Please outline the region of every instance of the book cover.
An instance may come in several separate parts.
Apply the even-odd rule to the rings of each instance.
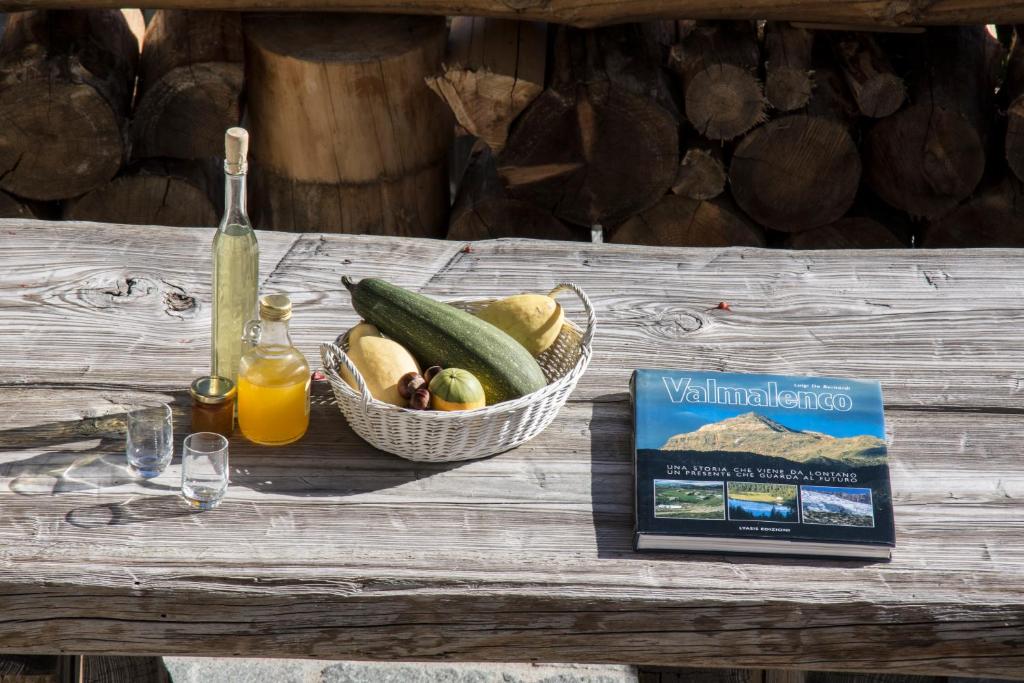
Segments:
[[[636,370],[631,382],[634,410],[636,536],[638,549],[685,549],[780,553],[858,555],[888,557],[888,548],[894,545],[892,506],[880,385],[876,382],[836,378],[651,370]],[[675,537],[667,546],[661,537]]]

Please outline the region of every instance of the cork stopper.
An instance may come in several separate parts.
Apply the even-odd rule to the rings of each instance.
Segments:
[[[243,127],[233,127],[227,130],[225,137],[225,172],[236,175],[247,173],[247,159],[249,139],[249,134]]]

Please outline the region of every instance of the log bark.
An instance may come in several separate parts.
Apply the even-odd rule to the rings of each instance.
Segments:
[[[893,70],[888,58],[870,33],[838,33],[832,37],[833,47],[847,85],[855,100],[861,113],[871,118],[882,118],[893,114],[904,102],[906,95],[906,88],[904,82]]]
[[[1004,153],[1007,163],[1017,178],[1024,179],[1024,27],[1014,27],[1013,38],[1007,62],[1006,74],[1001,91],[1002,102],[1006,109],[1007,123],[1004,147]]]
[[[480,138],[496,152],[504,148],[512,122],[544,90],[547,43],[547,28],[545,24],[478,17],[457,17],[452,20],[443,70],[438,74],[428,77],[427,83],[450,107],[457,121],[470,133]]]
[[[950,211],[976,188],[985,169],[987,140],[994,115],[993,99],[1001,47],[982,25],[952,29],[933,29],[920,39],[916,57],[918,77],[912,87],[912,104],[878,123],[867,133],[865,182],[887,203],[914,216],[935,219]]]
[[[663,246],[721,247],[728,246],[764,246],[766,242],[763,230],[748,220],[725,196],[709,201],[694,200],[680,195],[667,194],[654,206],[629,219],[612,232],[610,242]]]
[[[254,187],[252,214],[259,226],[290,230],[315,230],[415,236],[444,236],[447,224],[448,194],[446,157],[453,130],[452,114],[427,86],[424,79],[440,70],[447,33],[443,19],[402,16],[326,14],[249,14],[244,22],[247,56],[247,102],[252,144]]]
[[[887,248],[904,248],[908,246],[890,229],[872,218],[857,216],[843,218],[830,224],[788,236],[786,244],[789,248],[800,250],[819,249],[864,249]]]
[[[657,43],[643,25],[628,25],[592,31],[560,29],[556,38],[552,84],[523,114],[513,128],[507,146],[498,159],[498,170],[512,197],[539,205],[566,222],[586,226],[597,224],[614,225],[657,202],[674,181],[679,161],[678,114],[668,88],[667,75],[659,68]]]
[[[859,154],[846,126],[837,119],[801,113],[786,115],[752,131],[737,146],[730,165],[729,180],[735,200],[744,211],[760,224],[784,232],[798,232],[833,222],[845,214],[854,201],[860,180],[861,166]]]
[[[815,34],[811,31],[793,26],[787,22],[767,22],[764,31],[765,71],[765,99],[777,111],[784,112],[802,109],[809,101],[813,86],[813,73],[811,69],[812,55]]]
[[[571,240],[576,238],[571,230],[548,211],[530,203],[509,197],[497,172],[492,152],[488,146],[478,143],[469,166],[465,173],[452,209],[447,238],[454,240],[474,240],[504,237],[520,237],[546,239]]]
[[[29,11],[10,15],[0,46],[0,188],[18,196],[40,200],[62,199],[79,195],[108,181],[119,170],[125,154],[121,130],[130,107],[139,52],[138,44],[123,14],[118,10]]]
[[[986,189],[941,219],[928,225],[921,241],[922,248],[1003,247],[1024,247],[1024,188],[1016,177],[1009,177],[999,183]]]
[[[548,0],[544,2],[509,2],[505,0],[409,0],[399,3],[388,0],[138,0],[133,4],[146,9],[241,10],[265,9],[286,10],[325,10],[359,12],[410,13],[442,16],[457,15],[484,16],[565,24],[586,28],[636,21],[646,21],[656,17],[675,18],[751,20],[761,19],[844,26],[859,25],[884,29],[900,29],[905,27],[995,23],[1011,24],[1024,22],[1024,8],[1019,3],[1002,0],[964,0],[954,3],[909,3],[904,0],[776,0],[754,3],[744,0],[622,0],[618,2],[593,3],[587,0]],[[0,10],[41,9],[68,7],[70,0],[0,0]],[[74,0],[77,7],[118,8],[124,0]]]
[[[757,76],[760,60],[755,24],[748,21],[733,22],[699,22],[684,29],[680,43],[672,47],[669,60],[672,67],[680,76],[684,92],[686,118],[699,133],[712,140],[730,140],[746,132],[765,119],[763,88]]]
[[[85,220],[120,224],[195,227],[217,225],[220,212],[210,197],[219,189],[214,178],[215,172],[214,166],[195,162],[150,160],[133,166],[106,184],[78,198],[65,203],[63,219],[68,220]]]
[[[147,28],[140,66],[137,103],[131,128],[132,154],[135,158],[161,157],[184,159],[203,159],[223,156],[223,131],[240,122],[240,97],[244,79],[244,54],[240,16],[234,13],[161,10],[155,13]]]

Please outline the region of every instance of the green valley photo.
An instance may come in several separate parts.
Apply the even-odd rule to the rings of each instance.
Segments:
[[[724,486],[723,481],[659,480],[655,480],[655,516],[661,518],[721,520],[725,519]]]

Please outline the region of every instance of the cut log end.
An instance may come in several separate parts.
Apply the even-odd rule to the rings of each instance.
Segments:
[[[67,203],[64,213],[65,220],[83,220],[136,225],[159,225],[189,227],[214,226],[218,219],[217,213],[204,188],[197,187],[183,178],[142,174],[121,176],[73,201]]]
[[[1011,177],[998,184],[983,191],[939,220],[927,225],[920,246],[924,248],[963,248],[967,247],[1014,248],[1024,247],[1024,217],[1021,185]]]
[[[985,151],[976,128],[958,113],[939,106],[915,104],[880,121],[869,131],[866,142],[867,164],[866,181],[874,192],[890,205],[917,217],[936,218],[948,212],[970,195],[981,179],[985,164]]]
[[[237,124],[240,118],[240,95],[243,83],[243,68],[241,64],[225,63],[204,63],[174,69],[148,88],[137,107],[131,130],[133,144],[132,153],[134,158],[159,157],[186,159],[198,159],[218,157],[222,151],[222,131]]]
[[[450,107],[460,125],[498,152],[504,147],[511,123],[544,90],[547,28],[542,24],[475,17],[456,17],[452,19],[444,65],[440,73],[427,78],[427,83]]]
[[[703,201],[677,195],[669,194],[651,208],[629,219],[612,232],[610,242],[662,246],[721,247],[729,246],[764,246],[766,242],[763,231],[746,218],[726,200]]]
[[[860,249],[903,248],[908,247],[891,230],[873,219],[865,217],[847,217],[833,223],[789,236],[787,244],[790,248],[798,250],[829,249]]]
[[[693,77],[686,90],[685,103],[687,117],[696,130],[709,139],[718,140],[729,140],[743,134],[766,119],[764,99],[760,83],[755,76],[744,69],[730,64],[713,64]]]
[[[859,110],[866,116],[874,118],[883,118],[891,115],[897,111],[903,103],[906,97],[906,88],[903,80],[894,74],[888,73],[878,75],[863,84],[859,90],[854,90],[854,94]]]
[[[744,211],[762,225],[786,232],[797,232],[833,222],[843,216],[853,203],[859,184],[861,169],[859,153],[845,126],[834,120],[797,114],[777,119],[748,134],[736,148],[730,168],[729,179],[735,200]]]
[[[55,200],[80,195],[110,180],[118,171],[125,156],[119,121],[107,100],[95,88],[82,83],[60,82],[39,78],[4,90],[0,95],[0,131],[17,131],[17,135],[0,135],[0,188],[22,197],[38,200]],[[55,122],[59,122],[59,131],[55,130]]]
[[[670,114],[651,100],[601,83],[581,87],[569,98],[549,89],[538,98],[518,122],[498,163],[513,196],[551,211],[558,218],[577,225],[615,224],[652,205],[666,192],[674,180],[678,166],[678,123]]]
[[[786,112],[801,109],[806,106],[810,99],[812,91],[812,84],[811,73],[806,69],[778,68],[771,71],[767,74],[765,82],[765,97],[768,103],[775,109],[782,112]]]
[[[1018,97],[1010,105],[1007,112],[1007,126],[1005,142],[1005,157],[1010,168],[1018,179],[1024,179],[1024,97]]]
[[[685,154],[678,171],[675,182],[671,189],[673,193],[694,199],[701,200],[713,199],[721,194],[725,189],[727,177],[721,159],[706,149],[691,148]]]

